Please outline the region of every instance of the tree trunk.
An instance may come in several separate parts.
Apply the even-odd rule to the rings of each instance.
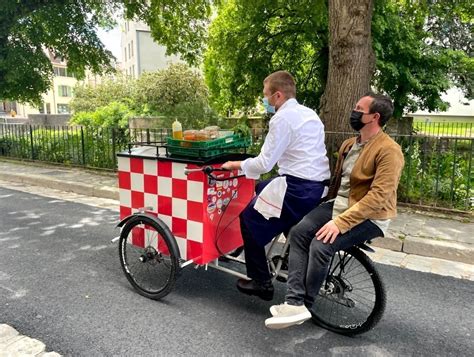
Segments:
[[[348,132],[352,131],[349,125],[349,119],[350,113],[358,99],[369,90],[375,66],[375,56],[372,48],[371,27],[373,8],[373,0],[329,0],[329,62],[328,75],[325,89],[321,102],[319,113],[325,125],[325,131]]]

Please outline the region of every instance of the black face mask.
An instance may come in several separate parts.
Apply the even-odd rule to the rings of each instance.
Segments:
[[[360,131],[365,125],[361,120],[364,113],[362,112],[357,111],[353,110],[351,113],[350,118],[350,124],[352,128],[356,131]]]

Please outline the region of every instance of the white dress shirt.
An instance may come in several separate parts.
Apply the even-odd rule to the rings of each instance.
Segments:
[[[326,149],[324,141],[324,126],[317,114],[312,110],[298,103],[295,98],[286,101],[278,110],[269,123],[269,131],[266,137],[260,153],[257,157],[244,160],[240,165],[247,178],[257,179],[263,174],[269,172],[277,163],[279,168],[278,172],[281,176],[286,174],[313,181],[322,181],[330,178],[329,162],[326,153]]]

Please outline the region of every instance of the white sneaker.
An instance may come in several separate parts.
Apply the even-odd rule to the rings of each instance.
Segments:
[[[302,323],[311,318],[311,314],[309,310],[304,305],[298,306],[292,305],[286,304],[277,305],[273,306],[270,310],[273,316],[265,320],[265,327],[272,329],[280,329],[290,327],[290,326],[302,324]]]
[[[269,310],[270,310],[271,315],[274,317],[278,315],[281,311],[286,311],[284,310],[286,306],[287,304],[288,306],[287,302],[282,303],[284,304],[275,305],[271,306]]]

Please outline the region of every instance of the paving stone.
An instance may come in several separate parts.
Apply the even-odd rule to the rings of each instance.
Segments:
[[[0,345],[2,344],[4,345],[16,338],[17,340],[20,335],[15,329],[8,325],[4,324],[0,324]]]
[[[29,337],[23,336],[24,337],[6,346],[6,352],[16,352],[25,355],[36,355],[40,353],[45,351],[45,344],[38,340]]]
[[[414,254],[422,256],[427,256],[466,263],[470,264],[474,264],[474,245],[464,243],[429,240],[421,238],[411,237],[407,237],[404,241],[403,252],[410,254]]]
[[[400,239],[393,237],[388,236],[386,237],[381,237],[373,240],[371,246],[376,247],[393,250],[394,251],[402,251],[402,247],[403,243]]]

